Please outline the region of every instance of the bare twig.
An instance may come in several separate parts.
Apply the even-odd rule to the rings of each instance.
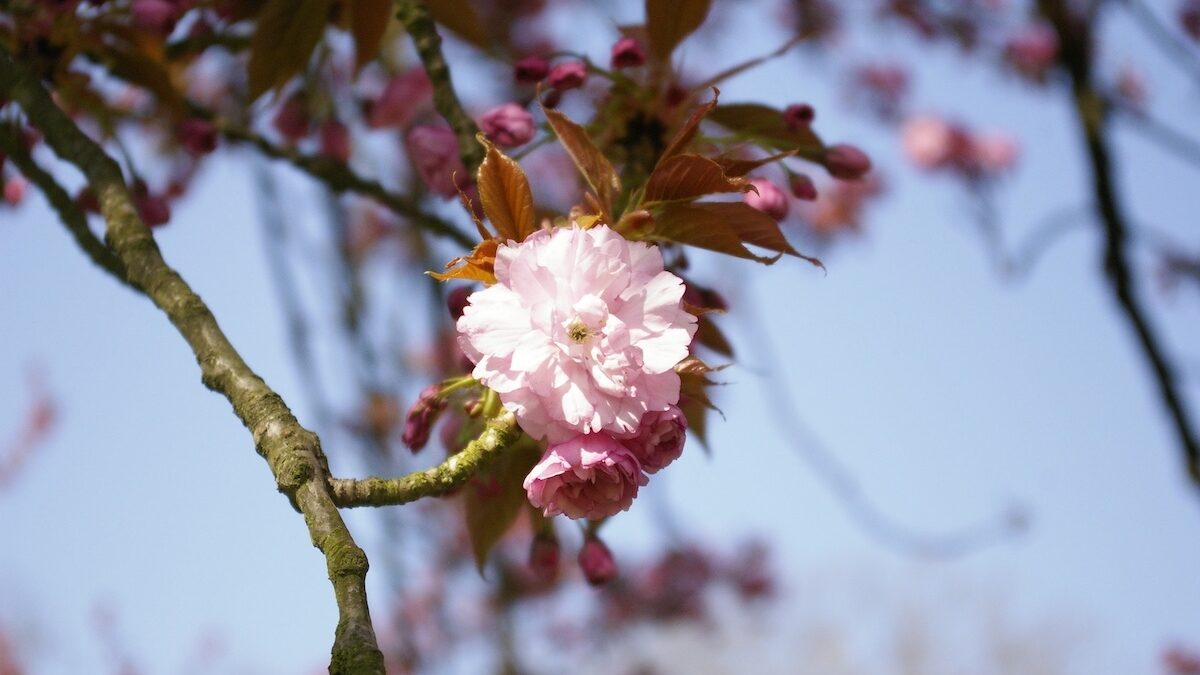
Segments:
[[[1125,0],[1125,5],[1153,43],[1166,53],[1170,62],[1187,71],[1197,84],[1200,84],[1200,55],[1177,34],[1164,24],[1149,6],[1142,0]]]
[[[106,236],[109,248],[124,264],[127,279],[165,313],[195,353],[205,386],[224,395],[253,436],[258,451],[269,464],[279,488],[304,515],[313,543],[324,553],[339,612],[329,672],[383,674],[383,657],[378,648],[370,618],[365,588],[368,560],[347,529],[329,492],[327,462],[316,436],[298,422],[280,396],[250,369],[219,327],[209,308],[173,268],[164,261],[152,234],[139,217],[119,166],[60,109],[35,76],[0,48],[0,95],[18,103],[29,119],[37,125],[51,149],[81,170],[96,195],[107,223]]]

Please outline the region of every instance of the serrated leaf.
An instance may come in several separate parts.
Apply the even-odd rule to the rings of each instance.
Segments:
[[[429,13],[436,22],[444,26],[468,42],[486,51],[490,45],[490,37],[485,23],[468,0],[439,0],[426,3]]]
[[[700,26],[707,16],[711,4],[710,0],[646,0],[645,6],[646,16],[646,28],[652,56],[659,62],[666,62],[677,45]]]
[[[795,150],[773,154],[766,157],[754,159],[744,159],[727,156],[719,156],[714,158],[715,162],[720,165],[727,176],[744,176],[757,169],[768,164],[793,156],[797,154]]]
[[[320,41],[334,5],[334,0],[268,0],[257,20],[250,46],[248,69],[249,97],[253,101],[267,91],[281,86],[306,66],[315,47]]]
[[[658,161],[658,166],[670,158],[684,151],[697,134],[700,124],[708,113],[716,107],[719,96],[719,90],[713,88],[714,95],[712,100],[700,106],[694,110],[687,121],[676,133],[663,152]]]
[[[359,70],[378,54],[382,41],[394,12],[394,0],[349,0],[350,27],[355,47],[355,71]]]
[[[532,441],[523,440],[512,447],[492,464],[475,476],[464,490],[464,501],[466,525],[476,564],[481,574],[491,550],[509,529],[528,502],[527,496],[522,484],[526,476],[540,458],[540,447]]]
[[[659,163],[646,183],[643,202],[660,202],[692,199],[709,194],[737,192],[744,192],[750,189],[749,183],[745,178],[727,176],[720,165],[711,159],[693,154],[682,154],[667,159]]]
[[[707,116],[710,120],[730,130],[746,135],[752,140],[762,145],[780,150],[793,151],[800,156],[815,161],[820,161],[824,148],[823,141],[807,126],[796,128],[789,127],[785,120],[783,112],[765,105],[748,103],[740,104],[717,105]]]
[[[488,284],[496,283],[494,268],[495,259],[498,243],[497,239],[487,239],[478,244],[470,255],[455,258],[447,263],[443,272],[425,272],[439,281],[447,281],[452,279],[478,281]]]
[[[742,202],[704,202],[706,203],[673,204],[669,208],[679,212],[676,216],[684,219],[691,218],[697,223],[723,223],[732,231],[739,242],[759,247],[781,254],[791,255],[805,260],[824,269],[823,263],[817,258],[805,255],[796,250],[787,240],[779,226],[778,222],[765,213]]]
[[[620,180],[610,161],[594,144],[584,128],[572,121],[559,111],[542,108],[548,123],[564,148],[600,201],[607,221],[610,219],[613,196],[620,191]]]
[[[654,222],[647,235],[651,239],[665,240],[706,249],[767,264],[773,264],[779,257],[765,257],[756,255],[744,246],[738,231],[719,209],[707,208],[718,204],[677,203],[665,205],[654,214]]]
[[[481,134],[480,141],[488,149],[478,171],[478,189],[484,212],[501,238],[522,241],[536,230],[533,197],[526,174],[518,163],[501,152],[492,144],[486,141]]]

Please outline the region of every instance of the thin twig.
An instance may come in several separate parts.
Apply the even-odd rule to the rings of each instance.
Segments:
[[[167,315],[196,356],[205,386],[225,396],[254,439],[257,450],[267,461],[279,488],[303,514],[313,542],[325,556],[339,614],[329,672],[338,674],[385,673],[371,622],[365,588],[368,558],[354,541],[330,495],[327,462],[316,436],[301,425],[281,398],[245,362],[218,325],[209,308],[174,269],[164,261],[151,232],[138,215],[120,167],[55,104],[49,93],[25,66],[15,61],[6,49],[0,48],[0,95],[18,103],[56,153],[79,168],[96,194],[107,224],[106,237],[109,247],[125,266],[127,279]]]
[[[1165,25],[1147,4],[1142,0],[1126,0],[1125,4],[1133,15],[1135,19],[1148,34],[1152,43],[1156,45],[1167,54],[1168,60],[1186,71],[1200,85],[1200,55],[1177,34]]]
[[[1115,109],[1123,114],[1121,119],[1128,123],[1132,128],[1158,144],[1161,148],[1196,167],[1200,167],[1200,142],[1184,133],[1152,117],[1145,112],[1119,107]]]

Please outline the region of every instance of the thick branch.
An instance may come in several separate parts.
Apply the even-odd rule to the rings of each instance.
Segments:
[[[116,256],[90,229],[86,216],[62,186],[35,162],[25,147],[18,130],[13,124],[5,124],[0,129],[0,148],[28,180],[39,188],[81,248],[85,251],[94,263],[123,283],[129,285],[122,262]]]
[[[441,40],[435,24],[422,0],[396,0],[397,17],[406,27],[433,87],[434,105],[439,114],[449,122],[457,137],[460,155],[471,176],[475,175],[484,156],[483,148],[475,138],[479,128],[463,108],[454,89],[449,68],[441,49]]]
[[[351,192],[371,197],[397,214],[409,219],[412,223],[432,233],[449,238],[467,249],[473,248],[477,243],[453,225],[420,209],[415,203],[403,196],[387,189],[379,182],[361,177],[342,162],[328,157],[304,154],[290,148],[277,146],[261,136],[227,121],[214,120],[222,135],[231,140],[252,145],[269,157],[286,161],[320,181],[336,193]]]
[[[41,130],[47,143],[61,157],[80,168],[96,194],[107,223],[106,237],[109,247],[124,264],[128,280],[149,297],[166,314],[195,353],[205,386],[224,395],[251,433],[259,453],[267,460],[278,486],[304,514],[314,545],[324,552],[339,611],[330,669],[333,673],[384,673],[383,658],[376,644],[365,592],[366,556],[355,543],[332,500],[327,482],[328,468],[317,437],[298,422],[279,395],[249,368],[219,327],[207,305],[163,259],[150,231],[138,216],[119,166],[60,110],[36,78],[0,48],[0,95],[19,103],[29,119]]]
[[[330,479],[334,501],[340,507],[377,506],[405,504],[425,497],[442,495],[464,484],[474,475],[518,440],[521,434],[511,413],[506,413],[490,421],[477,439],[436,467],[397,478]]]
[[[1104,269],[1119,307],[1135,333],[1144,356],[1153,373],[1160,397],[1171,419],[1192,481],[1200,485],[1200,446],[1179,384],[1180,378],[1168,358],[1161,339],[1152,326],[1146,309],[1142,306],[1132,269],[1133,265],[1129,252],[1130,229],[1114,179],[1109,138],[1111,114],[1092,81],[1091,23],[1081,22],[1071,15],[1068,4],[1061,0],[1041,0],[1038,6],[1056,28],[1061,46],[1059,60],[1070,77],[1075,110],[1091,168],[1097,213],[1105,236]]]

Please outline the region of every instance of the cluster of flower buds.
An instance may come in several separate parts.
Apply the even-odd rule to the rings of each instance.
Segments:
[[[1019,151],[1015,140],[1007,135],[995,132],[977,133],[961,125],[933,115],[921,115],[908,119],[902,129],[902,141],[905,153],[913,164],[924,170],[954,172],[965,178],[976,180],[993,178],[1011,169],[1016,163]]]

